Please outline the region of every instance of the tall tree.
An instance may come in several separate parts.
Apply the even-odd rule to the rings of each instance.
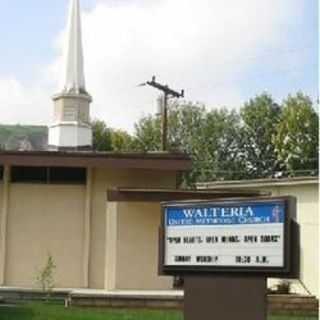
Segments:
[[[204,181],[228,178],[239,178],[242,173],[241,168],[241,157],[239,157],[238,140],[237,140],[239,128],[239,117],[235,111],[230,112],[225,109],[221,109],[214,111],[208,113],[203,105],[186,102],[179,103],[176,100],[169,105],[168,134],[168,145],[170,151],[178,151],[187,153],[191,156],[193,163],[192,171],[185,175],[183,180],[184,186],[191,186],[198,181]],[[137,149],[145,151],[150,150],[155,151],[160,149],[160,139],[161,127],[160,118],[149,116],[140,120],[136,125]]]
[[[184,186],[188,186],[195,182],[200,174],[202,173],[202,160],[206,158],[198,151],[204,146],[204,136],[203,131],[205,115],[205,109],[202,105],[198,105],[190,103],[179,103],[176,101],[172,101],[169,106],[168,119],[168,150],[171,151],[184,152],[190,155],[193,161],[193,168],[191,172],[184,176]],[[161,121],[160,117],[150,115],[137,122],[135,126],[135,140],[134,144],[135,150],[146,151],[160,151],[161,147]]]
[[[294,96],[290,96],[283,102],[283,110],[280,122],[277,126],[277,132],[274,138],[274,142],[277,154],[279,158],[285,165],[289,175],[304,175],[315,174],[318,172],[319,152],[319,118],[317,113],[314,109],[311,99],[308,96],[298,93]]]
[[[245,161],[246,169],[246,178],[261,178],[273,176],[279,169],[279,164],[272,138],[276,134],[277,126],[280,120],[281,112],[281,107],[275,103],[272,97],[266,93],[264,93],[247,102],[241,109],[240,111],[242,122],[241,141],[241,147]]]
[[[227,180],[271,177],[281,172],[289,171],[292,176],[301,170],[316,170],[318,162],[318,114],[313,110],[311,100],[306,96],[299,94],[286,100],[283,108],[274,102],[270,95],[264,93],[247,102],[238,112],[233,110],[217,109],[208,112],[204,105],[187,102],[171,101],[169,105],[168,132],[168,151],[174,151],[185,152],[191,156],[193,163],[193,168],[183,179],[184,186],[193,186],[196,182],[214,180]],[[102,121],[95,121],[93,125],[94,131],[94,147],[100,151],[135,151],[144,152],[161,150],[161,117],[150,115],[139,120],[135,125],[135,132],[133,136],[124,131],[111,129]]]
[[[204,148],[208,148],[206,158],[211,160],[206,162],[211,168],[211,174],[209,169],[205,177],[205,179],[211,178],[211,180],[238,180],[244,178],[246,175],[246,169],[244,159],[244,154],[240,147],[241,147],[241,134],[240,117],[238,113],[234,110],[229,111],[229,110],[223,108],[223,109],[214,110],[208,113],[206,119],[206,131],[205,135]]]
[[[128,152],[132,151],[136,149],[135,144],[135,139],[129,134],[125,130],[115,129],[109,128],[105,122],[101,120],[95,120],[92,122],[93,134],[93,146],[94,150],[99,151],[107,151],[124,152]]]
[[[205,125],[206,111],[204,105],[200,104],[195,104],[188,102],[179,103],[178,101],[174,101],[170,106],[169,119],[168,123],[169,127],[169,149],[184,152],[190,155],[193,163],[193,167],[191,171],[183,176],[183,187],[191,186],[198,180],[206,175],[206,162],[207,158],[205,155],[204,144],[205,146]]]
[[[133,150],[134,148],[134,140],[130,134],[123,130],[119,130],[112,129],[111,132],[111,140],[112,150],[118,152],[129,152]]]
[[[111,129],[107,127],[106,123],[104,121],[100,120],[95,120],[90,124],[92,125],[93,135],[93,149],[96,151],[110,151],[112,150]]]
[[[145,117],[144,117],[138,121],[135,125],[135,129],[134,140],[132,146],[135,151],[141,151],[145,152],[150,151],[159,151],[161,143],[161,122],[159,118],[150,115]]]

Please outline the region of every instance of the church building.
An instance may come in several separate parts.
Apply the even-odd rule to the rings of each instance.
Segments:
[[[130,154],[100,153],[92,151],[92,129],[90,125],[90,104],[92,99],[86,89],[84,73],[79,0],[72,0],[70,8],[64,87],[53,97],[54,109],[54,119],[49,128],[48,151],[0,151],[0,286],[34,288],[38,272],[45,264],[50,254],[56,265],[55,286],[59,288],[166,288],[171,287],[171,281],[157,277],[157,229],[160,222],[160,214],[159,203],[145,203],[107,202],[107,191],[125,187],[135,194],[130,188],[139,189],[175,189],[179,172],[190,169],[191,163],[187,155],[162,153]]]
[[[54,119],[49,127],[48,142],[48,150],[42,151],[21,150],[17,151],[0,151],[0,287],[36,288],[36,277],[51,255],[56,266],[55,283],[56,288],[87,288],[111,290],[120,289],[172,289],[173,282],[171,277],[158,277],[158,228],[160,224],[160,201],[176,199],[195,198],[203,199],[216,197],[219,193],[204,191],[198,192],[177,190],[180,173],[191,169],[191,160],[187,155],[171,153],[106,153],[92,151],[92,129],[90,125],[90,105],[92,98],[86,89],[84,73],[79,0],[71,0],[64,86],[53,98],[54,108]]]
[[[171,290],[175,284],[172,277],[158,275],[158,238],[160,222],[160,202],[174,200],[212,200],[218,198],[234,198],[256,196],[269,194],[280,195],[279,186],[265,188],[258,184],[256,188],[244,185],[239,186],[217,185],[211,184],[198,186],[199,190],[180,190],[179,185],[181,174],[192,168],[191,158],[187,154],[166,152],[132,153],[96,152],[93,148],[93,136],[90,121],[90,105],[94,98],[86,88],[81,30],[81,16],[79,0],[70,0],[70,5],[63,85],[53,97],[54,116],[48,128],[48,137],[45,150],[32,150],[30,143],[24,140],[19,142],[19,150],[0,150],[0,293],[3,288],[38,289],[36,278],[50,256],[56,266],[54,274],[55,287],[63,289],[101,289],[105,291],[126,290]],[[314,202],[316,181],[308,181],[300,206],[303,240],[302,249],[302,279],[314,295],[319,291],[314,279],[319,277],[318,268],[314,268],[315,258],[311,251],[318,236],[318,214],[318,203]],[[298,194],[301,186],[300,180],[298,185],[294,181],[282,192]],[[312,211],[313,215],[304,213]]]

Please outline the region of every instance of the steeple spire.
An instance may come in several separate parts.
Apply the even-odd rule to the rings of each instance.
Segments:
[[[49,128],[49,148],[53,150],[57,150],[64,149],[73,150],[92,149],[92,128],[90,122],[90,104],[92,100],[91,96],[87,93],[85,86],[84,70],[83,65],[83,53],[81,31],[80,6],[79,0],[71,0],[70,7],[70,14],[69,18],[67,46],[65,54],[66,59],[65,74],[62,92],[59,93],[53,97],[54,105],[54,119],[53,123]]]
[[[86,93],[84,71],[82,39],[80,8],[79,0],[71,0],[70,5],[68,28],[67,45],[65,55],[65,71],[64,86],[63,91],[67,93]]]

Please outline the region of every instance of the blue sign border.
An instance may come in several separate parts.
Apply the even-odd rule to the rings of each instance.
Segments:
[[[188,207],[182,206],[167,207],[165,210],[165,223],[166,227],[200,226],[229,225],[265,224],[280,223],[285,223],[285,202],[275,201],[274,202],[262,203],[250,203],[223,205],[213,205]]]

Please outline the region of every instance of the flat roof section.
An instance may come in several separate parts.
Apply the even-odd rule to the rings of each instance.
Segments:
[[[254,188],[268,187],[281,186],[309,185],[310,184],[319,184],[319,176],[302,176],[300,177],[274,178],[257,179],[247,180],[241,180],[219,181],[210,181],[201,183],[197,183],[197,188],[200,190],[207,190],[205,189],[213,190],[221,188],[226,189]]]
[[[269,193],[257,191],[226,190],[221,189],[212,191],[188,190],[164,189],[146,189],[124,188],[113,188],[107,190],[107,200],[111,202],[163,202],[168,201],[191,200],[210,200],[226,198],[230,199],[233,198],[258,197],[266,196],[270,195]]]
[[[125,153],[103,152],[77,151],[0,151],[0,165],[23,166],[32,166],[36,167],[41,166],[70,167],[91,167],[102,168],[125,169],[145,169],[171,171],[187,171],[191,169],[192,165],[191,159],[188,155],[180,153],[168,153],[164,152],[150,153]]]

